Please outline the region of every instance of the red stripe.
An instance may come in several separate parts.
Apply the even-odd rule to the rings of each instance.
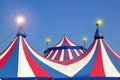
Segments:
[[[77,57],[78,56],[74,49],[72,49],[74,56]]]
[[[70,60],[68,49],[66,49],[66,60]]]
[[[22,39],[22,41],[23,49],[28,62],[36,77],[51,77],[51,75],[47,72],[39,65],[35,62],[35,61],[30,55],[26,48],[24,43]]]
[[[119,55],[109,48],[109,46],[105,41],[104,39],[103,41],[105,45],[113,56],[120,62],[120,58],[118,57]],[[118,56],[117,57],[117,55],[118,55]]]
[[[61,53],[62,55],[62,50],[58,50],[61,52],[59,52],[56,60],[60,61]]]
[[[10,57],[15,47],[18,40],[18,37],[15,42],[8,52],[6,54],[0,61],[0,69],[4,66]]]
[[[65,40],[66,44],[65,42],[66,46],[70,46],[69,42],[67,40],[65,36]]]
[[[103,65],[102,56],[102,52],[101,47],[100,40],[98,40],[98,51],[96,57],[96,61],[95,59],[94,65],[90,74],[90,76],[94,77],[92,76],[96,77],[94,76],[98,77],[97,76],[105,77],[105,74]]]

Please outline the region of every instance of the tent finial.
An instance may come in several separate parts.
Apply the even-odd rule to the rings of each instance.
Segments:
[[[47,47],[45,48],[48,48],[48,44],[52,41],[51,40],[50,38],[46,38],[45,42],[46,42]]]
[[[83,36],[85,37],[82,37],[82,41],[84,46],[83,47],[84,53],[86,50],[86,42],[88,41],[87,37]]]
[[[46,51],[44,53],[45,58],[49,53],[49,49],[48,46],[51,41],[51,39],[50,38],[46,38],[45,40],[46,46]]]
[[[22,16],[18,16],[16,20],[17,24],[18,22],[19,28],[17,34],[17,36],[21,36],[20,35],[23,37],[26,37],[26,35],[27,34],[23,33],[23,25],[25,21],[25,18]]]
[[[104,38],[102,34],[101,35],[99,29],[103,24],[103,19],[100,18],[96,20],[96,24],[95,22],[97,28],[96,29],[95,36],[94,34],[94,39]]]

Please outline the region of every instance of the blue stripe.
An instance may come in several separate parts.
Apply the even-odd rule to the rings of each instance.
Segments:
[[[76,57],[72,48],[71,51],[73,59],[75,59],[77,56]]]
[[[73,76],[76,77],[81,77],[79,76],[84,77],[89,77],[93,66],[94,65],[94,61],[95,61],[98,50],[98,43],[97,46],[92,58],[91,59],[86,66],[82,69],[75,75]]]
[[[39,64],[39,66],[41,66],[43,68],[55,78],[60,78],[61,76],[61,78],[65,77],[69,77],[65,75],[60,72],[59,72],[45,64],[34,56],[32,53],[32,51],[31,53],[27,46],[26,47],[27,49],[32,58],[36,61],[35,62]]]
[[[58,52],[53,55],[57,54],[56,55],[54,59],[55,61],[57,59],[60,52],[60,49]]]
[[[24,77],[26,78],[23,77],[21,78],[2,78],[2,80],[120,80],[120,77],[79,77],[65,78],[54,78],[40,77]]]
[[[16,44],[12,54],[11,55],[7,62],[1,70],[0,73],[0,77],[17,77],[18,67],[18,58],[19,44],[19,39],[21,38],[18,38],[17,44]]]
[[[105,45],[104,43],[104,47],[106,51],[108,56],[109,56],[109,58],[112,62],[115,67],[119,72],[120,74],[120,63],[112,54],[112,52],[111,54],[109,50]]]
[[[49,52],[48,56],[49,54],[51,55],[47,58],[51,58],[52,55],[54,51],[50,54]]]
[[[51,50],[55,50],[68,49],[82,49],[83,51],[83,47],[81,46],[62,46],[58,47],[52,47],[48,49]]]

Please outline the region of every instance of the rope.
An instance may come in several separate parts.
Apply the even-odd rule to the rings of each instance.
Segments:
[[[2,44],[8,40],[9,40],[9,39],[13,34],[14,33],[16,32],[14,30],[11,34],[10,32],[10,36],[9,34],[5,39],[2,39],[4,40],[0,42],[0,44]]]
[[[0,42],[0,46],[6,43],[10,38],[16,31],[11,32],[5,39],[4,39]],[[0,52],[1,52],[1,51],[0,50]]]
[[[41,35],[47,35],[45,36],[49,35],[50,37],[50,35],[55,36],[60,36],[67,35],[71,36],[76,35],[86,35],[90,33],[93,33],[95,31],[93,29],[85,30],[87,31],[75,32],[67,32],[69,31],[63,32],[49,32],[51,31],[47,32],[48,31],[42,31],[38,29],[39,30],[32,29],[32,32],[35,32],[40,34]],[[30,33],[27,33],[27,35],[30,35]],[[31,32],[30,29],[29,31]]]

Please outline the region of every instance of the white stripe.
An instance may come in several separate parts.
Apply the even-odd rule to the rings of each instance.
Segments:
[[[84,53],[81,49],[77,49],[83,54]]]
[[[64,38],[62,38],[62,41],[58,44],[55,46],[57,47],[61,46],[64,40]]]
[[[68,49],[68,53],[70,58],[70,60],[74,58],[73,57],[70,49]]]
[[[18,37],[16,37],[10,46],[9,46],[5,52],[0,55],[0,60],[7,54],[10,49],[14,44],[17,38]]]
[[[105,43],[108,47],[114,54],[115,55],[120,59],[120,57],[116,52],[112,50],[110,46],[109,46],[105,40],[104,41]]]
[[[19,48],[19,54],[18,67],[18,77],[35,77],[35,76],[27,60],[25,56],[25,54],[23,50],[22,39],[21,35],[20,37]]]
[[[81,68],[83,68],[89,63],[93,56],[95,52],[98,40],[96,40],[95,44],[92,49],[88,54],[88,55],[81,60],[73,64],[68,65],[67,67],[69,68],[70,67],[71,71],[70,69],[71,73],[70,71],[71,75],[72,75],[74,71],[74,75],[75,74],[81,70],[83,69]]]
[[[48,58],[49,58],[53,51],[54,50],[50,51],[50,52],[47,57]]]
[[[75,44],[68,40],[67,36],[66,38],[68,42],[71,46],[77,46]]]
[[[56,63],[46,59],[47,58],[42,57],[39,55],[33,50],[29,47],[27,43],[26,44],[31,52],[33,53],[33,55],[45,64],[54,69],[70,77],[72,77],[83,68],[88,64],[94,54],[94,52],[96,48],[97,41],[96,40],[94,47],[93,48],[87,56],[81,60],[75,63],[68,65],[64,65]]]
[[[120,74],[112,63],[108,56],[106,51],[105,50],[105,49],[101,40],[100,41],[102,49],[102,53],[103,63],[104,68],[106,77],[120,77]]]
[[[78,57],[79,55],[80,57],[80,53],[78,53],[78,52],[75,48],[74,50]]]
[[[58,53],[58,51],[57,49],[54,55],[53,55],[52,59],[53,61]]]
[[[63,61],[64,57],[64,53],[65,55],[64,50],[63,48],[62,51],[60,58],[60,61]]]

